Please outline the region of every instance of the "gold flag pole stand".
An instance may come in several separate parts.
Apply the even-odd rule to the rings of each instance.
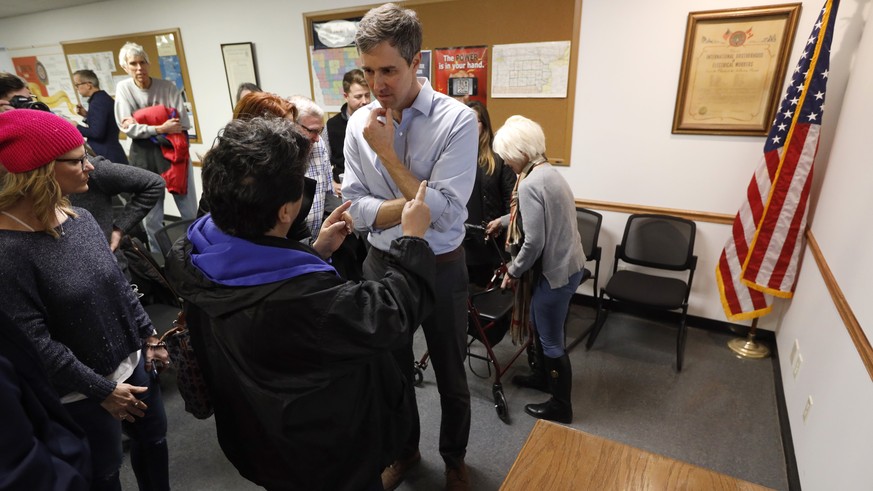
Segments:
[[[755,337],[757,328],[758,318],[754,318],[749,330],[748,335],[745,339],[739,338],[732,339],[727,343],[729,348],[740,358],[760,359],[768,357],[770,353],[769,349],[765,346],[756,342]]]

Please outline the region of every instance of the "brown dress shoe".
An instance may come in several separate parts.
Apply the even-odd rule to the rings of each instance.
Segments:
[[[383,489],[386,491],[394,490],[403,480],[407,471],[419,463],[421,459],[421,453],[417,449],[415,453],[408,457],[399,459],[387,467],[382,471],[381,478]]]
[[[446,467],[445,475],[446,477],[446,491],[468,491],[471,489],[470,484],[469,472],[467,466],[463,463],[461,463],[460,467],[455,468],[451,467]]]

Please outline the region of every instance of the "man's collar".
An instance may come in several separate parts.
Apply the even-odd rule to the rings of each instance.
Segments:
[[[426,116],[429,116],[433,106],[434,91],[426,77],[418,77],[417,79],[421,86],[418,94],[410,107],[415,109],[422,114]]]
[[[434,91],[426,77],[417,77],[417,81],[420,83],[421,87],[418,94],[409,108],[416,110],[427,117],[431,111],[435,92]],[[372,106],[371,109],[379,108],[383,107],[378,99],[374,99],[371,103],[364,107]]]

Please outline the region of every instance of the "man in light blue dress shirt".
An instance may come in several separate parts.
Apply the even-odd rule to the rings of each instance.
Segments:
[[[366,80],[377,100],[355,112],[349,119],[344,148],[346,167],[342,190],[343,197],[352,201],[350,212],[358,229],[368,231],[371,248],[364,265],[364,274],[369,280],[381,277],[391,259],[388,252],[391,241],[401,235],[400,216],[404,203],[414,198],[420,182],[426,179],[428,187],[425,200],[431,211],[431,226],[424,237],[437,256],[437,299],[434,311],[422,324],[440,395],[442,412],[439,451],[445,462],[447,489],[469,489],[469,476],[464,460],[470,427],[470,399],[465,369],[467,313],[466,308],[468,280],[462,243],[465,234],[466,206],[475,180],[478,145],[478,129],[476,114],[463,104],[433,90],[426,78],[416,78],[421,46],[421,25],[414,11],[387,4],[370,11],[361,21],[356,39]],[[382,475],[384,489],[393,489],[401,482],[406,471],[419,462],[419,420],[416,406],[413,416],[413,429],[403,453]],[[411,334],[407,347],[394,354],[412,389],[413,355]]]

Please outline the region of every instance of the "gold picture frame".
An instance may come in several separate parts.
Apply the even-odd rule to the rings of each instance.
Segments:
[[[784,79],[801,7],[800,3],[722,10],[691,12],[688,16],[683,54],[672,129],[673,134],[766,135],[776,111],[780,89]]]

